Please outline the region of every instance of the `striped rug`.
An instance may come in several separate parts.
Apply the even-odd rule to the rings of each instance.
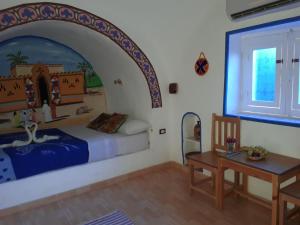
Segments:
[[[84,224],[85,225],[134,225],[134,224],[127,216],[127,215],[122,212],[118,210],[116,211],[115,211],[102,217]]]

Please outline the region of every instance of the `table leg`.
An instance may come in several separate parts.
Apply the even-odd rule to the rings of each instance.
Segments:
[[[211,173],[212,183],[212,189],[216,191],[216,175],[213,173]]]
[[[239,187],[240,183],[240,172],[235,171],[234,174],[234,183],[235,187]]]
[[[273,175],[275,176],[272,177],[272,225],[277,225],[278,223],[278,207],[279,189],[280,187],[279,180],[278,176]]]
[[[243,192],[248,193],[248,175],[244,173],[243,174],[243,178],[242,176],[243,182]]]
[[[221,164],[219,161],[218,170],[216,176],[217,176],[216,181],[216,192],[217,204],[217,208],[222,209],[223,209],[224,201],[224,168],[222,168]]]
[[[233,188],[236,189],[238,189],[240,186],[240,172],[236,171],[234,171],[234,184]],[[235,198],[239,197],[239,194],[238,193],[234,193],[234,197],[237,197]]]
[[[189,165],[189,183],[190,195],[192,195],[193,191],[192,187],[194,184],[194,167],[190,162]]]

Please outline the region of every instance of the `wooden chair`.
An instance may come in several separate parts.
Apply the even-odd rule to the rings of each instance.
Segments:
[[[300,180],[280,190],[279,199],[279,225],[283,225],[288,224],[290,225],[295,224],[300,224],[300,222],[299,220],[295,221],[296,222],[290,221],[289,223],[285,223],[287,222],[287,217],[290,217],[297,211],[295,210],[292,211],[289,216],[287,214],[287,204],[288,202],[294,204],[299,207],[300,205]]]
[[[234,147],[234,151],[239,151],[240,147],[240,118],[234,118],[219,116],[215,114],[212,114],[211,144],[211,150],[206,152],[200,153],[188,154],[186,155],[189,167],[190,179],[190,192],[197,191],[201,193],[211,197],[217,202],[216,196],[217,196],[215,184],[216,180],[216,176],[218,176],[218,153],[221,151],[227,151],[227,146],[226,139],[229,137],[236,139],[236,143]],[[213,176],[200,180],[200,182],[195,182],[195,171],[201,171],[202,169],[209,170]],[[201,187],[202,182],[212,180],[212,188],[214,189],[213,193],[208,192]],[[239,174],[237,171],[235,174],[235,183],[239,185]]]

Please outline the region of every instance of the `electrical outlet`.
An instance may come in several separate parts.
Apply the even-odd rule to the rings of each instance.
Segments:
[[[159,134],[165,134],[166,133],[166,129],[164,128],[160,129],[159,130]]]

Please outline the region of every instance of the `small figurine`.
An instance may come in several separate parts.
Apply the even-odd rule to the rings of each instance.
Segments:
[[[58,105],[60,103],[61,99],[59,85],[59,78],[57,76],[53,76],[51,79],[52,88],[51,89],[51,100],[52,104]]]
[[[44,118],[44,122],[48,122],[52,121],[51,109],[47,103],[47,100],[44,100],[44,103],[42,107],[42,110]]]
[[[32,80],[28,78],[29,79],[26,79],[25,87],[25,91],[27,98],[27,102],[28,106],[32,107],[35,106],[36,102],[35,99],[36,101],[35,97],[33,84]]]

